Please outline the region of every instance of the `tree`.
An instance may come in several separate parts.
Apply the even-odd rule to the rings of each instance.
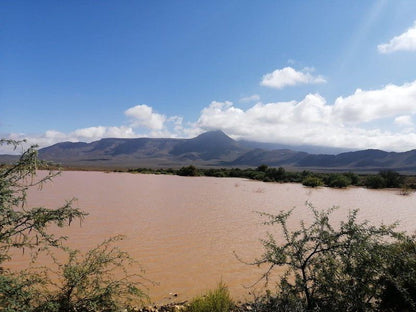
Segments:
[[[278,294],[268,299],[266,311],[310,311],[314,310],[329,311],[373,311],[379,309],[393,293],[398,292],[403,299],[402,306],[415,308],[412,297],[408,294],[414,294],[416,282],[416,274],[411,275],[407,272],[415,272],[416,264],[414,260],[416,253],[412,248],[401,248],[399,253],[396,246],[401,246],[410,242],[415,246],[415,239],[395,231],[395,225],[385,226],[373,226],[366,222],[357,222],[357,210],[349,213],[347,219],[335,227],[330,222],[330,215],[335,208],[319,211],[309,204],[308,205],[314,216],[314,220],[308,225],[301,221],[299,229],[290,231],[287,221],[292,212],[281,212],[276,215],[261,213],[267,218],[266,225],[278,225],[282,234],[280,241],[269,235],[263,242],[265,253],[252,264],[259,265],[268,265],[268,269],[262,277],[267,282],[271,273],[276,266],[286,268],[286,273],[280,278]],[[394,268],[403,258],[409,259],[406,263],[406,272]],[[397,285],[393,290],[389,290],[388,285]]]
[[[62,245],[66,238],[52,234],[47,230],[51,224],[60,227],[68,225],[75,219],[83,220],[87,213],[73,207],[73,200],[66,202],[62,207],[55,209],[49,209],[42,207],[27,208],[26,199],[27,191],[34,187],[40,187],[58,174],[49,170],[49,164],[39,160],[36,148],[32,146],[22,154],[18,161],[14,164],[0,168],[0,310],[9,312],[18,311],[26,311],[73,312],[77,311],[90,312],[99,310],[104,311],[117,311],[134,301],[137,302],[146,297],[140,289],[142,279],[136,282],[129,279],[135,275],[128,274],[126,265],[130,265],[133,261],[128,254],[111,245],[121,238],[111,238],[90,251],[83,258],[77,250],[71,250]],[[47,250],[51,251],[52,247],[66,251],[68,255],[68,262],[64,264],[58,264],[58,279],[62,282],[57,284],[50,279],[51,269],[43,270],[24,270],[18,273],[2,267],[11,257],[11,249],[29,250],[34,261],[39,253]],[[0,140],[0,144],[10,144],[16,147],[22,142],[7,140]],[[38,168],[46,170],[44,175],[35,175]]]
[[[48,163],[39,160],[36,147],[32,146],[22,154],[18,161],[14,164],[0,169],[0,266],[5,260],[10,259],[9,252],[10,248],[37,250],[51,246],[59,246],[64,237],[58,237],[48,232],[48,227],[53,224],[62,227],[70,224],[74,219],[78,219],[82,221],[87,214],[79,209],[73,207],[74,200],[67,201],[62,207],[55,209],[49,209],[41,207],[35,207],[31,208],[26,206],[27,189],[35,187],[41,187],[45,183],[52,180],[59,173],[49,170],[50,166]],[[0,140],[0,144],[10,144],[16,147],[22,142],[7,140]],[[38,168],[48,171],[45,175],[39,178],[36,174]]]

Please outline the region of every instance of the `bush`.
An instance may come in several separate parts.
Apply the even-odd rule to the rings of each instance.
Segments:
[[[382,176],[378,175],[371,175],[373,176],[368,176],[365,180],[365,186],[368,188],[374,189],[378,189],[385,188],[386,186],[386,182],[384,178]]]
[[[9,312],[20,311],[31,312],[35,311],[66,312],[115,311],[134,301],[138,302],[145,297],[139,288],[141,282],[131,282],[126,265],[133,263],[128,254],[111,245],[120,238],[112,238],[87,253],[85,257],[81,257],[78,251],[70,250],[63,245],[65,238],[51,234],[48,230],[51,225],[59,227],[70,225],[73,220],[78,219],[82,220],[87,214],[76,208],[72,208],[73,200],[66,202],[63,206],[56,209],[49,209],[41,207],[29,208],[26,203],[26,193],[30,188],[43,186],[42,184],[52,180],[57,173],[49,171],[42,179],[35,175],[38,168],[48,169],[48,164],[39,160],[36,148],[32,147],[23,153],[16,164],[0,168],[0,310]],[[68,252],[69,258],[68,263],[58,265],[58,269],[52,268],[14,272],[8,269],[2,268],[2,264],[12,259],[10,249],[29,250],[34,262],[40,252],[46,252],[53,257],[53,250],[57,249]],[[19,142],[4,140],[0,140],[0,144],[12,144],[18,146]],[[50,272],[58,273],[52,280]]]
[[[275,267],[285,268],[286,272],[280,279],[278,291],[275,296],[271,296],[264,301],[262,311],[380,311],[384,307],[391,311],[416,311],[414,301],[416,290],[416,239],[395,231],[395,225],[385,226],[371,226],[366,221],[361,223],[357,221],[357,211],[351,211],[346,220],[335,227],[330,223],[330,215],[335,208],[319,211],[309,204],[315,220],[309,225],[301,222],[299,230],[290,231],[286,223],[292,212],[281,212],[276,215],[262,213],[267,218],[266,225],[279,225],[284,241],[280,243],[270,234],[263,242],[265,253],[253,265],[267,265],[268,269],[264,276],[266,280]]]
[[[127,267],[137,263],[126,253],[113,244],[123,238],[120,236],[116,236],[105,241],[92,250],[88,251],[83,257],[78,250],[68,250],[68,261],[64,264],[58,265],[58,270],[57,274],[62,278],[58,288],[48,292],[43,303],[34,310],[37,312],[56,312],[65,311],[70,312],[81,311],[86,312],[105,311],[120,311],[125,308],[142,303],[147,297],[139,287],[141,288],[143,279],[140,275],[134,274],[129,274]],[[140,279],[134,282],[132,278]]]
[[[344,188],[352,184],[352,182],[350,178],[342,174],[330,174],[328,177],[327,186],[332,187],[340,188]]]
[[[385,183],[385,187],[390,188],[396,188],[401,187],[401,186],[403,182],[403,177],[397,172],[390,170],[384,170],[379,172],[379,175],[384,179]]]
[[[302,183],[304,186],[313,187],[318,187],[323,185],[323,181],[319,178],[314,176],[307,176],[307,177],[303,179]]]
[[[180,168],[177,173],[178,175],[183,176],[199,176],[199,174],[198,170],[195,166],[191,165],[189,166]]]
[[[224,283],[220,282],[216,289],[207,292],[205,295],[192,299],[187,310],[187,311],[192,312],[228,312],[233,308],[234,304],[230,296],[229,291],[227,287]]]

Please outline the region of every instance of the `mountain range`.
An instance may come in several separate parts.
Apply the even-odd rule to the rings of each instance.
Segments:
[[[296,151],[287,148],[273,149],[266,149],[267,144],[234,140],[221,131],[210,131],[190,139],[152,138],[136,138],[132,139],[116,138],[106,138],[89,143],[77,142],[64,142],[40,149],[39,154],[41,159],[59,163],[66,167],[98,169],[116,169],[145,167],[156,168],[180,167],[192,164],[196,166],[207,167],[252,167],[264,164],[275,167],[280,166],[291,169],[304,170],[316,170],[372,172],[385,169],[390,169],[410,173],[416,173],[416,150],[405,152],[388,152],[372,149],[340,153],[335,155],[327,154],[313,154],[302,151]],[[0,155],[0,162],[6,162],[10,160],[10,155]]]

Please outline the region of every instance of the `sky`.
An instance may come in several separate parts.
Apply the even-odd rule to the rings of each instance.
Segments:
[[[209,130],[222,130],[232,138],[292,145],[309,145],[357,149],[373,148],[399,152],[416,149],[416,0],[343,1],[305,0],[270,1],[233,0],[221,1],[157,1],[0,1],[0,138],[22,140],[44,147],[63,141],[90,142],[106,137],[157,137],[190,138]],[[0,153],[11,152],[3,144]]]

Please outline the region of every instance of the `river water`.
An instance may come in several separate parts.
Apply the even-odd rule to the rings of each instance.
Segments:
[[[90,214],[81,225],[75,223],[59,232],[69,236],[68,244],[83,251],[90,249],[107,238],[119,234],[126,235],[126,239],[118,244],[133,257],[139,261],[146,272],[145,277],[159,284],[149,286],[148,292],[154,302],[162,303],[171,300],[185,300],[215,286],[221,280],[228,285],[233,297],[237,299],[251,298],[252,289],[247,287],[255,282],[265,269],[247,265],[238,260],[235,255],[246,261],[252,261],[262,253],[260,239],[265,237],[267,231],[274,232],[273,228],[262,225],[263,220],[256,211],[275,213],[295,207],[289,224],[294,227],[298,225],[300,220],[311,220],[311,214],[305,204],[306,200],[321,209],[339,206],[332,216],[335,222],[344,218],[350,209],[360,209],[359,219],[367,219],[376,224],[400,221],[399,228],[411,232],[416,230],[416,195],[400,196],[398,190],[369,190],[362,188],[353,188],[342,190],[325,188],[311,189],[298,184],[265,183],[236,178],[185,177],[160,175],[145,175],[141,174],[67,171],[44,186],[42,190],[31,190],[28,199],[29,206],[41,205],[51,208],[57,207],[73,197],[77,198],[77,206]],[[24,257],[17,257],[11,265],[17,268],[25,266]],[[179,297],[173,298],[169,293],[177,293]]]

